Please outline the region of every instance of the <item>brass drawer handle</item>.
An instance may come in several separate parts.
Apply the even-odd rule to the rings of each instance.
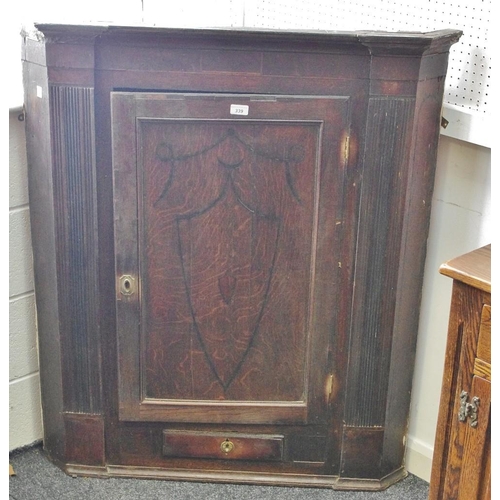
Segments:
[[[474,428],[477,427],[478,423],[477,419],[478,417],[478,410],[480,402],[480,399],[476,396],[472,398],[471,403],[467,402],[469,395],[466,391],[462,391],[460,395],[460,406],[458,414],[458,418],[460,422],[465,422],[469,417],[469,425]]]
[[[221,443],[220,447],[223,453],[227,454],[231,452],[234,448],[234,446],[233,442],[228,439],[226,439]]]

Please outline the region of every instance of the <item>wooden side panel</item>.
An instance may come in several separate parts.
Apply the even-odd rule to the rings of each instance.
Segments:
[[[464,390],[473,398],[471,387],[483,304],[490,304],[490,295],[476,290],[462,282],[454,281],[444,371],[432,470],[429,496],[430,500],[438,500],[458,498],[463,456],[463,450],[468,423],[459,422],[458,415],[460,404],[460,394]]]
[[[413,367],[415,358],[421,297],[424,272],[434,179],[435,165],[437,154],[444,79],[435,77],[446,73],[447,55],[440,54],[436,61],[434,56],[426,56],[421,63],[419,84],[416,99],[409,169],[406,190],[403,225],[401,236],[403,243],[399,257],[397,289],[392,339],[390,369],[388,377],[388,395],[385,419],[386,432],[384,446],[384,467],[387,472],[404,462],[405,448],[405,438],[407,431],[413,373],[408,367]]]
[[[52,458],[63,460],[65,433],[63,417],[63,391],[61,345],[59,333],[59,319],[55,230],[55,217],[53,199],[52,159],[50,145],[50,114],[46,68],[38,65],[25,62],[24,69],[26,129],[27,145],[29,199],[30,203],[31,235],[33,249],[34,277],[36,293],[37,322],[44,439],[44,448]]]
[[[474,377],[472,383],[470,396],[479,398],[479,405],[477,417],[477,427],[472,427],[469,422],[464,422],[466,430],[463,446],[462,472],[460,477],[457,500],[461,500],[478,499],[482,498],[481,492],[488,482],[490,465],[488,455],[489,452],[487,444],[491,438],[490,434],[491,398],[491,382],[479,377]]]
[[[98,413],[101,409],[100,345],[97,320],[98,300],[97,279],[98,275],[96,214],[93,89],[89,87],[50,86],[51,114],[51,128],[53,160],[54,196],[56,216],[57,269],[58,279],[61,343],[63,352],[64,398],[66,411]]]

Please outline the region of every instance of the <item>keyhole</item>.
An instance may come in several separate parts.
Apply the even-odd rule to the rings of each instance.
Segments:
[[[134,292],[134,278],[130,275],[125,275],[120,278],[120,291],[122,295],[132,295]]]
[[[233,450],[234,446],[234,444],[228,439],[227,439],[221,443],[221,450],[226,454],[227,454]]]

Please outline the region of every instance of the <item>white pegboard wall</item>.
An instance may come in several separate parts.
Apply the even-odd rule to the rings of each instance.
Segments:
[[[366,0],[245,0],[245,26],[289,29],[358,30],[411,31],[430,31],[442,29],[460,29],[464,33],[460,41],[451,48],[445,95],[445,102],[465,109],[472,114],[488,114],[492,48],[488,41],[489,26],[492,13],[492,0],[380,0],[376,2]]]
[[[162,0],[139,0],[142,2],[143,14],[143,20],[146,24],[156,26],[181,27],[239,27],[243,26],[244,4],[244,0],[213,0],[209,1],[195,0],[183,0],[175,2],[171,2]]]

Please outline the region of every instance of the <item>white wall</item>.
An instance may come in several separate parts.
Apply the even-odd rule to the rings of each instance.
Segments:
[[[27,186],[27,173],[24,122],[18,121],[19,111],[10,111],[9,116],[9,450],[14,449],[42,438],[42,431],[35,312],[31,242],[29,224],[29,204]]]

